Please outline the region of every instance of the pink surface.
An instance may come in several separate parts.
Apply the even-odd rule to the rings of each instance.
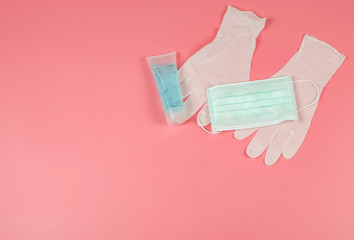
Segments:
[[[169,1],[163,0],[141,1],[45,1],[1,1],[0,6],[0,240],[75,239],[164,240],[305,239],[354,239],[354,153],[353,142],[354,120],[354,71],[352,59],[354,52],[353,14],[354,4],[352,0],[323,1],[319,0],[280,1],[276,0],[203,1],[191,0]],[[157,90],[144,57],[177,50],[179,66],[201,47],[213,39],[228,4],[268,18],[264,31],[260,34],[252,65],[251,79],[259,79],[269,77],[282,67],[297,50],[305,32],[329,43],[346,55],[347,59],[325,89],[308,135],[295,157],[288,161],[282,158],[273,167],[266,167],[261,159],[250,159],[244,153],[250,138],[244,141],[236,141],[230,132],[214,136],[208,135],[197,127],[195,118],[180,127],[170,127],[166,125]]]

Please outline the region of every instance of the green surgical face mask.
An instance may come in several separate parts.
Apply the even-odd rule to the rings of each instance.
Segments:
[[[289,75],[284,77],[254,81],[243,82],[239,83],[222,85],[215,86],[207,89],[207,95],[212,129],[212,133],[216,133],[224,131],[260,127],[279,123],[288,120],[298,120],[297,110],[292,78]],[[314,102],[302,108],[308,107],[318,101],[318,98]],[[314,83],[309,80],[299,80],[293,82],[303,81]],[[315,86],[319,92],[317,85]],[[203,127],[204,130],[208,131]]]

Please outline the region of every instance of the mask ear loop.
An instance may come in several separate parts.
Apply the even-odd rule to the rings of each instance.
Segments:
[[[212,132],[208,130],[201,124],[200,119],[200,115],[203,110],[207,107],[208,107],[208,106],[207,102],[200,111],[197,116],[197,122],[198,126],[199,126],[206,132],[210,134],[218,134],[222,132]]]
[[[300,111],[313,105],[319,101],[320,96],[320,92],[321,92],[318,86],[315,82],[311,80],[304,79],[302,80],[297,80],[292,82],[308,82],[312,84],[316,89],[317,91],[317,95],[316,99],[312,102],[296,110],[299,111]]]

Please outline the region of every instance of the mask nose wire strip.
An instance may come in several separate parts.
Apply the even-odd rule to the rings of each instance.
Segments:
[[[200,115],[203,110],[208,106],[207,102],[203,107],[198,114],[197,119],[197,124],[206,132],[210,134],[218,134],[221,132],[212,132],[208,130],[201,124],[200,119]]]
[[[316,99],[312,102],[296,110],[299,111],[300,111],[313,105],[319,101],[320,95],[320,90],[318,86],[315,82],[311,80],[303,79],[304,80],[299,80],[293,81],[294,83],[303,82],[308,82],[312,84],[316,89],[317,91],[317,95]]]

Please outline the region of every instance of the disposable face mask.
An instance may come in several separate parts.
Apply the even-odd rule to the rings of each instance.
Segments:
[[[297,110],[292,78],[289,75],[284,77],[254,81],[231,84],[220,85],[207,89],[207,96],[210,113],[212,132],[207,131],[200,123],[198,115],[198,124],[206,131],[210,133],[217,133],[230,130],[243,129],[266,126],[276,124],[288,120],[298,120]],[[304,107],[308,107],[318,101],[317,98],[314,102]],[[299,80],[302,81],[309,81],[307,80]],[[314,84],[316,88],[318,87]]]

